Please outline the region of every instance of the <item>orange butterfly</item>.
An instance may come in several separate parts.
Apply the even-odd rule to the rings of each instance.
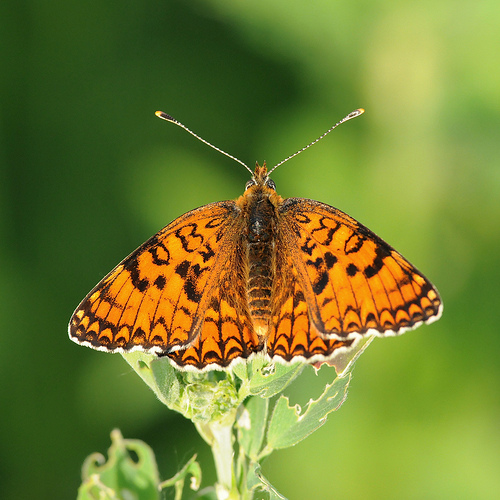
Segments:
[[[127,257],[92,290],[75,310],[69,325],[69,338],[82,345],[108,352],[125,352],[139,350],[167,357],[179,368],[199,370],[227,368],[233,362],[261,352],[273,359],[289,362],[298,359],[313,363],[330,360],[339,353],[351,347],[362,337],[396,335],[438,319],[442,311],[442,303],[435,287],[404,258],[374,233],[340,210],[316,201],[299,198],[279,197],[265,165],[256,167],[243,195],[236,200],[213,203],[193,210],[173,221]],[[361,109],[350,114],[315,141],[287,159],[291,158],[319,140],[341,123],[362,113]],[[194,133],[165,113],[157,112],[158,116],[179,125],[198,138]]]

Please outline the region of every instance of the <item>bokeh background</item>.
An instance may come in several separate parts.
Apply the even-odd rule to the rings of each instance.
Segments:
[[[43,1],[3,0],[0,4],[0,477],[1,499],[75,498],[83,459],[94,451],[107,452],[110,431],[118,426],[126,437],[143,439],[154,447],[163,479],[170,477],[196,451],[206,472],[204,486],[214,481],[210,451],[197,435],[192,424],[162,406],[121,357],[92,351],[69,342],[66,331],[70,314],[86,293],[122,258],[175,217],[199,205],[240,196],[248,176],[243,168],[153,115],[156,108],[167,111],[208,140],[252,165],[256,160],[273,165],[309,142],[354,108],[366,107],[365,115],[344,125],[316,146],[279,168],[274,175],[280,195],[309,197],[337,206],[363,222],[403,253],[437,285],[446,304],[441,321],[398,338],[376,340],[357,363],[347,402],[319,431],[292,449],[275,452],[263,465],[264,474],[287,498],[412,499],[491,499],[500,494],[500,286],[500,140],[500,4],[497,0],[387,1],[211,0]],[[302,376],[293,390],[298,401],[316,397],[329,374]]]

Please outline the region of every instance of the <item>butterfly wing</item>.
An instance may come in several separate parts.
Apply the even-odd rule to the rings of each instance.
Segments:
[[[191,368],[198,370],[226,368],[234,359],[249,357],[252,353],[263,349],[263,344],[255,333],[249,312],[246,285],[246,278],[243,273],[246,266],[245,259],[240,242],[244,227],[238,225],[233,237],[226,239],[223,256],[224,264],[219,270],[217,276],[218,283],[213,291],[204,316],[204,323],[199,334],[188,348],[167,354],[180,367]]]
[[[272,357],[276,356],[288,362],[302,358],[310,362],[321,361],[325,359],[330,359],[335,355],[348,348],[354,343],[354,339],[342,340],[322,337],[311,320],[309,310],[301,280],[296,268],[291,259],[290,253],[285,250],[276,254],[275,277],[272,295],[271,326],[267,342],[267,353]]]
[[[289,198],[284,201],[279,210],[281,218],[279,241],[293,263],[308,309],[309,319],[322,337],[343,340],[356,338],[365,334],[386,335],[396,335],[425,323],[429,323],[439,318],[443,307],[438,292],[426,278],[396,251],[371,231],[346,214],[323,203],[305,199]]]
[[[234,202],[219,202],[191,211],[172,222],[126,258],[91,291],[74,312],[69,325],[70,338],[76,342],[102,351],[119,352],[138,350],[160,354],[176,353],[192,344],[200,335],[204,323],[212,330],[222,329],[220,319],[231,316],[233,328],[236,324],[240,330],[239,334],[232,332],[236,340],[229,341],[230,346],[220,354],[223,361],[236,349],[236,343],[245,354],[252,343],[259,343],[255,339],[247,309],[233,307],[236,302],[244,303],[240,295],[244,284],[238,283],[239,276],[228,276],[225,257],[231,253],[238,256],[237,248],[241,232],[241,219],[238,208]],[[232,297],[228,299],[227,284],[230,279],[236,284]],[[183,366],[185,355],[174,354],[175,360]],[[203,348],[210,353],[213,349],[212,345]]]

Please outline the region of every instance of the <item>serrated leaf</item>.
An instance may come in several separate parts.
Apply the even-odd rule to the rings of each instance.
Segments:
[[[105,500],[116,500],[124,498],[132,500],[159,500],[159,492],[157,487],[159,480],[158,472],[154,454],[150,447],[140,440],[124,439],[119,430],[113,430],[111,434],[112,444],[108,451],[108,461],[102,455],[95,453],[91,455],[86,459],[82,468],[83,481],[78,493],[78,500],[93,500],[97,498]],[[131,450],[135,456],[131,455]]]
[[[336,378],[332,384],[328,384],[320,397],[316,400],[310,400],[303,413],[298,405],[290,407],[288,397],[281,396],[276,403],[270,422],[267,435],[267,440],[266,453],[268,453],[273,449],[285,448],[296,444],[309,435],[324,424],[329,413],[338,409],[345,399],[347,394],[347,388],[351,377],[351,373],[341,378]]]
[[[370,344],[374,338],[374,336],[368,336],[357,340],[352,346],[351,348],[345,349],[339,349],[332,358],[325,362],[324,363],[335,368],[338,377],[343,377],[351,371],[355,362],[358,358]],[[316,369],[319,369],[323,363],[319,362],[314,365]]]

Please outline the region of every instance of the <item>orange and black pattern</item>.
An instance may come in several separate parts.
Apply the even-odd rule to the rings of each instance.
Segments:
[[[258,166],[243,196],[234,201],[214,203],[189,212],[168,225],[124,260],[90,292],[74,312],[69,328],[70,338],[83,345],[108,352],[123,352],[139,350],[169,357],[177,367],[197,370],[226,368],[235,360],[246,358],[257,352],[288,362],[297,359],[313,362],[330,360],[339,348],[348,348],[365,335],[395,335],[440,318],[442,307],[438,292],[428,280],[397,252],[368,229],[341,211],[319,202],[297,198],[283,199],[278,195],[264,165]]]

